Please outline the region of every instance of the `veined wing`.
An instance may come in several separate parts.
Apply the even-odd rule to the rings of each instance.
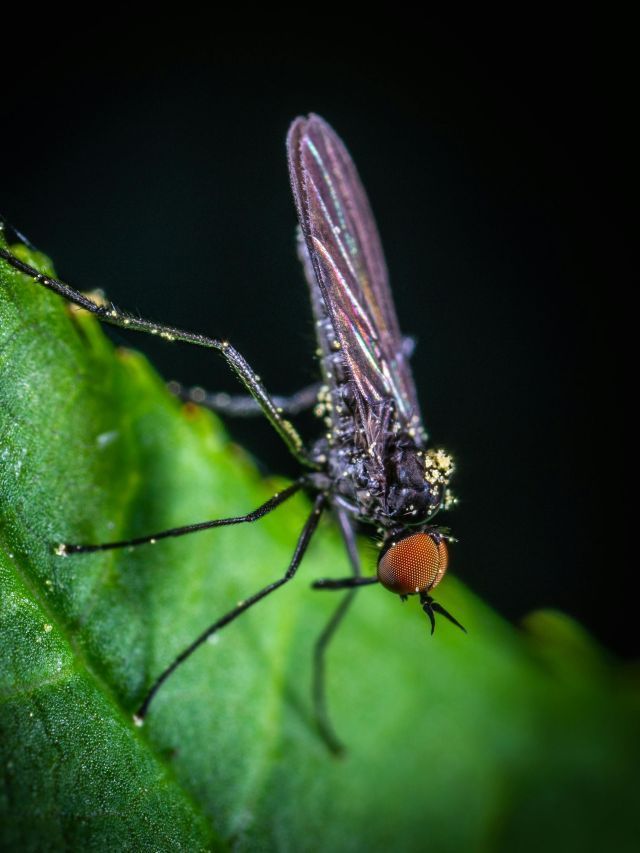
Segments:
[[[364,426],[386,401],[394,400],[398,416],[409,426],[421,431],[417,398],[391,295],[383,252],[369,203],[353,162],[344,145],[329,125],[318,116],[311,114],[308,118],[300,117],[291,126],[287,141],[290,176],[298,216],[316,278],[353,381]]]

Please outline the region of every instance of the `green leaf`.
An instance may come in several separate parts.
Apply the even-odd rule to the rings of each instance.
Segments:
[[[312,643],[340,598],[309,589],[311,579],[349,571],[332,523],[325,522],[295,580],[199,649],[158,693],[143,729],[133,727],[130,716],[155,676],[204,628],[236,602],[283,574],[309,506],[302,495],[254,525],[210,531],[133,550],[61,557],[54,554],[55,543],[107,541],[254,509],[283,484],[261,480],[250,458],[231,442],[215,417],[174,401],[141,354],[112,348],[95,321],[0,262],[0,547],[2,646],[0,713],[2,848],[18,850],[199,850],[231,845],[239,849],[493,851],[634,849],[640,759],[638,674],[611,661],[578,626],[559,613],[534,613],[521,632],[510,627],[451,577],[442,582],[438,598],[468,627],[468,636],[443,622],[432,639],[422,612],[377,587],[362,590],[330,654],[329,679],[332,716],[350,751],[340,760],[330,755],[314,731],[309,695]],[[47,259],[14,246],[21,257],[48,271]],[[363,548],[366,565],[373,566],[371,551]]]

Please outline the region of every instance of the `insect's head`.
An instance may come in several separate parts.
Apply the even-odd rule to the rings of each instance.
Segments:
[[[409,595],[418,594],[424,611],[430,621],[432,634],[435,627],[435,613],[439,613],[463,630],[463,626],[431,597],[430,593],[442,579],[448,567],[449,558],[445,535],[435,528],[427,529],[420,532],[411,532],[398,536],[391,536],[384,544],[378,562],[377,573],[379,582],[385,587],[403,598]]]
[[[410,532],[404,535],[390,537],[384,544],[378,560],[377,572],[380,583],[392,592],[404,596],[432,590],[440,581],[448,568],[448,551],[444,535],[432,530],[420,532]]]

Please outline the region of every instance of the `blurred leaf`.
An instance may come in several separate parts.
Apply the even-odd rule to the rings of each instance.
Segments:
[[[143,730],[133,728],[130,715],[154,677],[190,640],[237,601],[285,571],[308,504],[302,496],[254,525],[216,530],[131,551],[59,558],[51,547],[60,541],[106,541],[245,511],[258,505],[281,484],[261,481],[248,456],[231,443],[216,419],[207,413],[177,404],[140,354],[114,350],[95,321],[0,263],[0,547],[2,643],[0,682],[0,749],[3,765],[1,800],[3,850],[199,850],[231,843],[236,849],[492,851],[637,849],[635,816],[640,760],[638,673],[609,660],[580,628],[559,613],[534,613],[522,632],[510,627],[452,578],[441,584],[439,599],[468,627],[467,637],[442,621],[433,639],[415,601],[404,605],[380,588],[363,589],[330,655],[330,702],[338,730],[350,748],[345,759],[332,758],[314,732],[308,695],[312,644],[339,598],[308,589],[311,578],[348,572],[344,555],[333,526],[326,522],[294,582],[263,602],[191,658],[160,691]],[[46,259],[16,248],[22,257],[48,269]],[[362,553],[372,571],[371,552]]]

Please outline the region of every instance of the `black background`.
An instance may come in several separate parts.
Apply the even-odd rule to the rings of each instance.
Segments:
[[[453,556],[453,571],[507,617],[516,620],[534,607],[555,606],[579,618],[611,649],[627,657],[638,653],[631,630],[635,607],[625,585],[618,509],[623,466],[614,328],[624,310],[611,260],[621,258],[624,217],[623,156],[612,103],[621,86],[603,55],[596,26],[586,23],[500,22],[509,32],[433,23],[413,44],[392,36],[387,43],[331,45],[328,37],[307,45],[299,35],[278,43],[256,33],[233,36],[167,34],[160,40],[142,32],[112,39],[89,31],[68,50],[29,51],[4,87],[0,210],[55,260],[60,275],[84,291],[101,287],[116,304],[147,317],[232,340],[275,392],[288,392],[316,378],[309,304],[294,248],[294,220],[283,141],[290,121],[301,112],[317,111],[333,124],[352,152],[372,201],[385,248],[401,326],[419,340],[413,364],[427,426],[434,442],[456,454],[459,507],[448,519],[460,541]],[[118,333],[116,339],[145,350],[166,377],[231,392],[236,387],[221,361],[201,350]],[[229,424],[232,434],[255,454],[265,470],[293,475],[296,469],[267,425],[253,421]]]

